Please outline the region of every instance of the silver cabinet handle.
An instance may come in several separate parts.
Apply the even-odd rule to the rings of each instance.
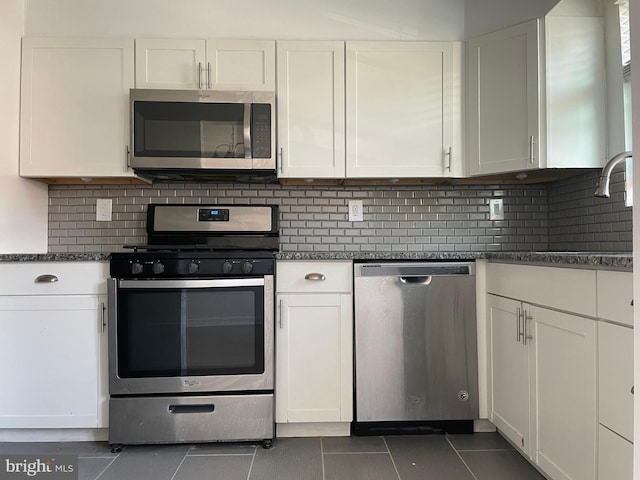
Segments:
[[[527,344],[527,340],[532,340],[534,336],[532,336],[527,333],[527,329],[528,323],[529,322],[533,320],[533,316],[527,314],[526,310],[524,310],[523,313],[523,344],[525,345]]]
[[[212,88],[211,73],[211,64],[209,61],[207,64],[207,86],[210,90]]]
[[[35,283],[51,283],[58,282],[59,280],[57,276],[50,274],[42,274],[44,275],[40,275],[35,279]]]
[[[449,147],[447,152],[445,155],[447,158],[447,163],[445,166],[445,170],[451,172],[451,163],[452,151],[452,147]]]
[[[202,83],[201,79],[202,73],[202,66],[201,62],[198,62],[198,89],[202,89]]]
[[[280,147],[279,151],[277,155],[278,169],[279,173],[282,174],[283,172],[283,147]]]
[[[516,336],[516,340],[519,344],[521,336],[520,330],[521,332],[521,310],[518,306],[516,313],[516,332],[517,332]]]
[[[324,281],[326,280],[326,276],[324,274],[320,273],[309,273],[303,277],[307,280],[316,281]]]
[[[106,310],[106,306],[104,302],[101,302],[101,333],[104,333],[106,326],[106,314],[105,316]]]
[[[129,145],[125,145],[125,159],[126,169],[128,169],[131,167],[130,162],[130,152]]]
[[[529,157],[530,155],[529,161],[530,159],[530,164],[534,164],[535,157],[534,150],[535,143],[534,136],[530,136],[529,143]]]
[[[279,328],[281,328],[281,330],[284,326],[283,321],[283,300],[279,300]]]

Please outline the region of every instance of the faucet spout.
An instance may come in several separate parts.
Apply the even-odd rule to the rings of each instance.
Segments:
[[[616,155],[609,160],[603,168],[600,177],[597,190],[595,191],[594,196],[604,198],[609,198],[610,196],[609,188],[610,184],[610,177],[613,170],[616,166],[624,160],[632,157],[632,151],[626,151]]]

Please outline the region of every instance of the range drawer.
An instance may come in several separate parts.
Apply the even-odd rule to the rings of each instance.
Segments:
[[[632,273],[601,270],[597,272],[597,307],[598,317],[604,319],[633,326],[633,307],[632,303],[633,295],[633,286]]]
[[[109,262],[92,262],[0,262],[0,295],[75,295],[106,294],[106,280],[109,274]]]
[[[350,293],[352,289],[353,268],[351,261],[278,261],[276,265],[277,271],[276,275],[277,293]]]
[[[523,301],[592,317],[596,317],[596,271],[570,268],[531,266],[527,265],[505,264],[490,262],[487,266],[487,292]]]

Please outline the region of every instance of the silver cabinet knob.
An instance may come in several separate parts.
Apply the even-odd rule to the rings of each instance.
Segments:
[[[59,280],[57,276],[50,274],[42,274],[44,275],[40,275],[35,279],[35,283],[51,283],[58,282]]]
[[[303,277],[307,280],[316,281],[322,281],[326,280],[326,276],[324,274],[320,273],[309,273]]]

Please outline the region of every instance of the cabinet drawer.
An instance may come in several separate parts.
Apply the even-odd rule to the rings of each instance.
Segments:
[[[633,326],[633,308],[632,304],[633,294],[632,272],[621,272],[600,270],[596,272],[597,288],[597,317]]]
[[[598,466],[598,479],[605,480],[609,479],[624,480],[631,480],[633,477],[633,445],[632,443],[617,435],[601,425],[599,429]]]
[[[487,292],[540,305],[588,316],[596,317],[596,271],[567,268],[531,266],[511,264],[489,263],[487,267]]]
[[[0,295],[72,295],[95,294],[106,294],[106,280],[109,274],[109,267],[108,262],[4,262],[0,264]],[[48,281],[56,277],[58,281]]]
[[[629,440],[633,440],[633,409],[634,397],[630,390],[633,385],[633,329],[603,322],[599,322],[599,360],[599,422]]]
[[[348,293],[352,291],[353,270],[351,261],[278,261],[277,266],[276,280],[278,293],[314,293],[339,292]]]

